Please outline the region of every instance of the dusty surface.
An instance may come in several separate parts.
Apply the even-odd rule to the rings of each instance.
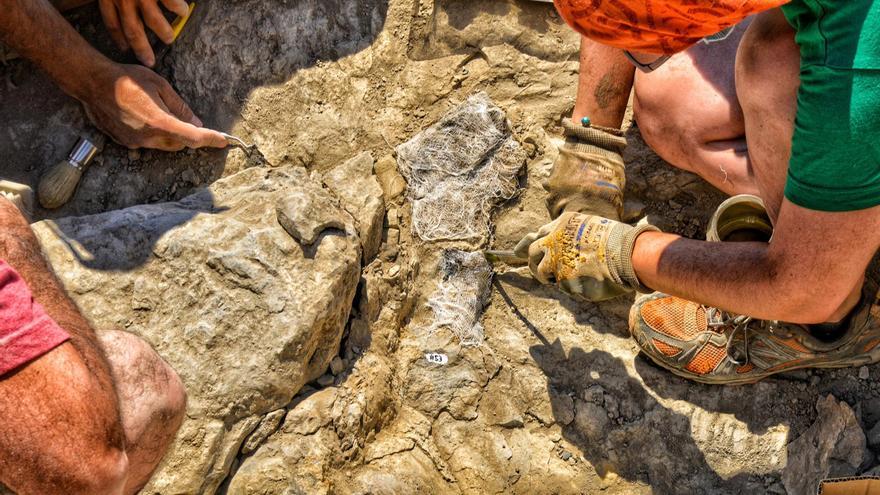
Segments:
[[[870,450],[858,459],[848,452],[865,445],[864,434],[880,421],[879,368],[796,372],[751,386],[715,387],[693,384],[665,373],[638,356],[625,326],[631,298],[596,304],[580,303],[533,281],[521,270],[504,270],[495,277],[491,298],[482,319],[485,341],[478,347],[463,347],[452,334],[425,332],[433,316],[425,303],[435,289],[441,248],[479,248],[475,243],[421,243],[411,236],[411,212],[394,165],[393,149],[433,123],[468,95],[484,90],[506,113],[515,136],[528,152],[527,171],[521,178],[522,191],[495,215],[492,245],[505,248],[547,219],[540,184],[554,160],[559,118],[573,106],[577,40],[547,4],[508,0],[464,1],[442,0],[263,0],[204,4],[168,60],[165,72],[206,122],[255,142],[273,166],[302,166],[330,178],[336,168],[362,151],[371,152],[386,211],[377,258],[366,257],[338,354],[324,375],[300,390],[283,408],[254,409],[254,417],[212,477],[201,490],[234,493],[787,493],[798,493],[797,480],[869,470],[878,462]],[[182,198],[199,187],[245,169],[249,165],[240,151],[130,152],[110,144],[87,174],[72,203],[57,212],[39,212],[41,216],[63,217]],[[41,171],[66,153],[83,118],[79,109],[20,60],[2,69],[3,175],[35,183]],[[662,217],[665,229],[700,238],[711,209],[722,197],[696,177],[671,169],[644,147],[634,126],[628,130],[628,201]],[[148,492],[185,493],[193,486],[175,479],[201,473],[178,473],[166,463]],[[85,34],[104,42],[90,9],[76,17]],[[429,351],[447,356],[445,365],[427,360]],[[876,449],[880,442],[869,435],[867,444]]]
[[[47,257],[67,290],[97,330],[121,327],[146,339],[180,375],[188,391],[187,415],[174,446],[165,458],[165,468],[145,491],[185,493],[213,492],[226,476],[245,439],[263,422],[271,422],[303,385],[322,375],[337,352],[355,294],[361,266],[361,250],[354,219],[345,212],[345,205],[300,167],[278,168],[253,168],[221,180],[179,202],[140,205],[95,215],[40,222],[33,226]],[[314,216],[326,221],[311,243],[300,242],[290,233],[296,226],[301,231],[315,225]],[[289,210],[306,205],[313,215],[296,215]],[[368,184],[352,180],[362,189]]]

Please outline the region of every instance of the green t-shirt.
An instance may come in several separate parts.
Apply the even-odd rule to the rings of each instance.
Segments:
[[[880,205],[880,1],[866,0],[794,0],[782,7],[787,20],[797,30],[795,39],[801,51],[800,84],[797,97],[798,105],[785,195],[791,202],[810,209],[825,211],[850,211]]]

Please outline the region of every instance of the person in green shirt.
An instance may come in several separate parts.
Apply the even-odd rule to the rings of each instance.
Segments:
[[[870,0],[714,1],[717,11],[680,1],[617,1],[555,0],[558,11],[582,34],[581,71],[574,114],[563,122],[566,139],[547,184],[548,207],[555,220],[522,240],[517,249],[539,281],[557,284],[563,291],[595,301],[636,290],[653,293],[638,296],[630,314],[630,331],[644,353],[660,365],[681,376],[707,383],[747,383],[786,370],[807,367],[847,367],[880,361],[880,325],[875,317],[877,289],[864,275],[880,244],[880,39],[880,4]],[[643,224],[633,227],[620,222],[625,175],[621,153],[627,143],[620,129],[630,92],[634,92],[634,115],[644,140],[667,162],[697,174],[734,198],[729,204],[759,212],[747,218],[754,223],[766,210],[769,241],[711,242],[686,239]],[[719,241],[717,228],[708,236]],[[703,32],[717,26],[714,36]]]

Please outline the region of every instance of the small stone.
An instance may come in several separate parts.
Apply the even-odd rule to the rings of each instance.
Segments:
[[[397,169],[397,163],[394,157],[390,155],[386,155],[375,163],[374,170],[383,191],[384,200],[388,202],[392,201],[399,196],[405,191],[407,186],[406,182]]]
[[[646,206],[641,200],[634,199],[624,201],[623,221],[632,222],[638,220],[645,213]]]
[[[128,153],[128,159],[131,161],[136,161],[140,159],[141,158],[141,154],[139,150],[129,150]]]
[[[563,451],[561,455],[560,456],[564,461],[568,461],[572,456],[571,452],[567,451]]]
[[[817,375],[813,375],[810,379],[810,385],[815,387],[816,386],[820,383],[821,380],[819,376]]]
[[[379,258],[384,261],[391,262],[395,261],[399,253],[399,247],[395,246],[388,246],[386,245],[379,254]]]
[[[322,190],[317,191],[313,189],[301,188],[295,188],[285,196],[278,199],[276,206],[276,216],[279,223],[286,232],[300,244],[309,246],[315,243],[321,233],[329,229],[333,229],[345,231],[344,217],[339,208],[334,205],[330,195]]]
[[[859,368],[858,373],[858,378],[862,380],[866,380],[870,377],[870,373],[868,368],[866,367],[868,366],[863,366]]]
[[[880,422],[880,397],[876,397],[871,399],[865,400],[860,403],[862,408],[863,418],[867,426],[870,427]]]
[[[880,422],[877,422],[866,434],[866,438],[868,445],[873,448],[877,448],[880,444]]]
[[[338,355],[332,359],[330,365],[331,373],[335,376],[340,374],[345,369],[345,365],[342,359]]]
[[[399,219],[398,212],[397,208],[390,208],[387,213],[387,223],[390,228],[395,228],[399,227]]]
[[[866,449],[866,437],[853,411],[846,402],[838,401],[832,394],[817,401],[817,417],[813,424],[799,437],[787,445],[787,463],[781,474],[783,484],[788,493],[814,493],[820,481],[825,478],[851,476],[857,473],[869,453]],[[871,443],[873,430],[868,434],[867,443]]]
[[[242,453],[246,455],[254,452],[271,434],[277,430],[285,416],[287,411],[286,409],[280,409],[269,413],[263,418],[258,426],[250,435],[242,445]]]
[[[387,231],[387,242],[388,246],[397,246],[399,242],[399,229],[395,228],[389,228]]]
[[[393,265],[389,270],[388,272],[389,276],[393,278],[397,276],[400,272],[400,266],[398,265]]]
[[[317,384],[322,387],[327,387],[333,384],[334,382],[334,378],[332,375],[328,374],[324,374],[317,379]]]

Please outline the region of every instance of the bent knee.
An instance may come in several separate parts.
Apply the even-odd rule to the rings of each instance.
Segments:
[[[698,160],[696,152],[704,143],[698,129],[693,128],[682,115],[677,115],[678,109],[674,105],[662,106],[658,103],[640,104],[637,98],[634,108],[634,118],[637,123],[640,134],[647,145],[664,160],[677,167],[691,171],[695,169],[694,165]]]
[[[71,473],[71,477],[66,483],[65,493],[89,495],[115,495],[122,494],[128,477],[129,469],[129,461],[125,452],[118,450],[111,450],[103,454],[97,454],[93,452],[89,454],[89,462],[84,464],[84,468]]]
[[[169,420],[181,419],[185,412],[187,397],[184,384],[173,368],[165,362],[147,342],[134,334],[122,331],[108,331],[100,333],[100,337],[110,364],[122,407],[126,409],[132,404],[150,404],[155,409],[151,412]]]

